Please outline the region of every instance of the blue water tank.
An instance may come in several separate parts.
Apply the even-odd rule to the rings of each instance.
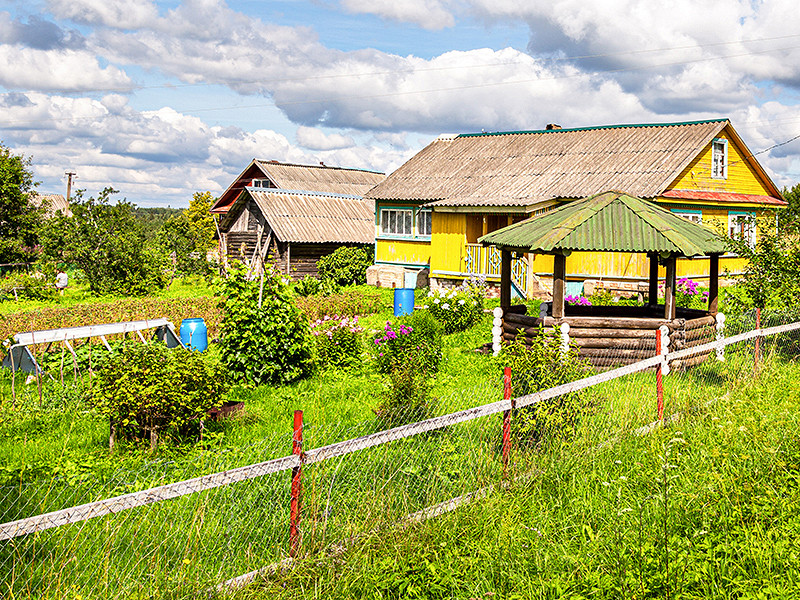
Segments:
[[[404,315],[411,314],[414,308],[414,288],[394,288],[394,316],[397,317]]]
[[[206,349],[208,344],[207,335],[207,329],[203,318],[188,318],[182,320],[180,328],[180,337],[181,341],[186,348],[202,352]]]

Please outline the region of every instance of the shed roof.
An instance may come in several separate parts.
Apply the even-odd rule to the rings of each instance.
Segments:
[[[539,252],[570,251],[634,252],[638,253],[651,252],[666,253],[689,257],[725,253],[725,240],[712,230],[678,216],[652,202],[620,192],[609,191],[563,205],[557,209],[528,219],[483,236],[478,240],[485,245],[494,245],[501,248]]]
[[[227,212],[243,189],[249,185],[252,179],[269,179],[272,188],[291,190],[305,190],[333,194],[361,196],[385,178],[385,174],[368,170],[320,165],[306,165],[282,162],[271,160],[253,159],[219,198],[210,211],[218,214]]]
[[[582,128],[440,136],[369,192],[367,196],[377,200],[416,200],[434,207],[505,206],[515,207],[532,206],[549,200],[584,198],[601,190],[620,189],[639,197],[654,198],[662,194],[709,143],[725,129],[739,145],[747,149],[726,118],[714,120],[680,123],[621,125]],[[746,151],[746,160],[775,197],[780,199],[780,193],[752,155]]]
[[[374,242],[375,229],[374,205],[372,201],[356,196],[329,194],[305,191],[270,189],[248,187],[238,198],[234,206],[245,203],[249,197],[255,201],[275,235],[280,241],[298,243],[351,243],[366,244]],[[231,210],[227,219],[233,219],[237,211]]]
[[[32,203],[37,207],[46,206],[46,218],[53,218],[59,210],[67,217],[72,216],[68,201],[62,194],[50,194],[35,192],[31,196]]]

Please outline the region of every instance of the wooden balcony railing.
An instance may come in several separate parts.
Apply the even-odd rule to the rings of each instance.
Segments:
[[[462,268],[463,272],[474,275],[484,275],[488,278],[499,279],[501,268],[501,251],[493,246],[485,247],[479,244],[466,244],[465,249]],[[513,255],[512,260],[512,282],[521,295],[525,295],[527,290],[528,262],[526,255]]]

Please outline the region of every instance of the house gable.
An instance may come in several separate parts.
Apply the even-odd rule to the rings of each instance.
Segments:
[[[749,196],[752,203],[758,203],[758,197],[781,199],[780,192],[729,124],[724,129],[705,145],[693,159],[667,187],[665,191],[666,196],[687,198],[686,194],[678,194],[677,190],[722,194],[717,197],[717,201],[725,201],[725,194],[737,194]],[[715,176],[713,162],[714,147],[715,143],[722,145],[725,149],[726,168],[724,177]],[[704,201],[713,200],[713,196],[705,195]],[[767,200],[763,203],[775,204]]]

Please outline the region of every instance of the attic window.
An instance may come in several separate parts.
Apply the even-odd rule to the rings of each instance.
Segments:
[[[727,179],[727,166],[728,161],[727,148],[727,140],[723,139],[715,139],[712,143],[712,178],[717,179]]]
[[[251,187],[256,187],[267,188],[271,187],[270,180],[268,179],[253,179],[251,182]]]

